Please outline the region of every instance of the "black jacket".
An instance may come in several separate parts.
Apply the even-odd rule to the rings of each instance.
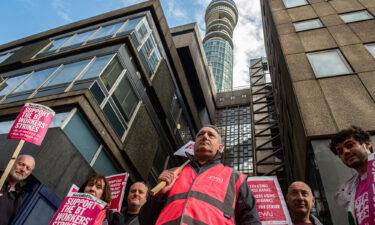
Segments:
[[[11,224],[17,213],[21,205],[23,197],[24,197],[26,192],[24,190],[19,183],[16,186],[15,191],[9,191],[10,187],[8,182],[4,183],[3,188],[0,192],[0,225],[7,225]]]
[[[261,225],[261,224],[256,208],[256,201],[254,196],[251,191],[248,187],[246,179],[241,185],[239,191],[235,208],[235,221],[237,225]],[[157,198],[150,198],[147,202],[142,208],[139,215],[139,221],[141,225],[151,225],[155,224],[164,206],[166,199],[160,200],[155,199]],[[221,164],[221,155],[219,152],[214,159],[201,166],[199,163],[190,157],[189,157],[191,161],[190,164],[194,170],[198,175],[211,168],[220,164]]]

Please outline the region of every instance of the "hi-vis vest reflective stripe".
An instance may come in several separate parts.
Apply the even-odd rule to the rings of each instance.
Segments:
[[[156,225],[170,225],[179,224],[200,225],[207,224],[214,225],[235,224],[234,216],[236,200],[240,186],[246,177],[245,175],[234,171],[232,168],[226,167],[221,164],[208,169],[197,176],[190,164],[184,168],[169,193],[167,202],[159,216]]]

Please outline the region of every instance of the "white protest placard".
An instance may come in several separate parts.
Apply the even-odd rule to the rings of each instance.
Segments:
[[[249,177],[247,181],[248,186],[252,191],[256,199],[256,203],[257,209],[262,225],[266,225],[270,224],[275,225],[288,225],[293,224],[290,217],[283,195],[276,176],[260,176],[258,177]]]
[[[194,141],[190,141],[187,143],[175,152],[174,155],[186,157],[186,153],[189,153],[190,155],[194,155],[194,146],[195,142]]]

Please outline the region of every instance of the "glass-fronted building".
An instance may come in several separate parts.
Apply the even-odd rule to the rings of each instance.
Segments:
[[[55,209],[73,184],[81,185],[91,173],[100,173],[108,175],[126,172],[130,173],[130,182],[142,180],[153,186],[163,169],[178,165],[180,160],[173,156],[174,151],[193,138],[196,132],[203,124],[212,123],[212,112],[201,113],[191,93],[183,67],[185,62],[179,58],[159,1],[148,1],[131,7],[118,10],[63,26],[0,46],[0,149],[0,170],[4,169],[18,141],[7,139],[7,134],[19,111],[27,101],[48,106],[56,111],[56,115],[40,147],[26,142],[21,154],[31,154],[36,160],[36,167],[29,180],[33,187],[33,191],[27,198],[28,205],[15,224],[48,224]],[[212,93],[206,93],[206,101],[213,101]],[[195,98],[200,99],[200,94],[206,91],[194,92]],[[193,78],[194,85],[194,91],[201,89]]]
[[[212,0],[206,10],[205,18],[206,28],[206,35],[204,39],[204,46],[207,58],[208,64],[215,78],[216,87],[218,92],[231,90],[233,85],[233,43],[232,39],[233,35],[233,31],[237,23],[238,17],[238,12],[234,1],[230,0]]]

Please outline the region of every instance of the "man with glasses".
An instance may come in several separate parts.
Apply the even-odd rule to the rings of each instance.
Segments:
[[[17,212],[21,205],[23,196],[26,194],[21,185],[20,182],[26,179],[32,172],[35,166],[35,161],[33,157],[29,155],[20,155],[16,160],[7,178],[7,179],[0,192],[0,225],[7,225],[11,224]]]

